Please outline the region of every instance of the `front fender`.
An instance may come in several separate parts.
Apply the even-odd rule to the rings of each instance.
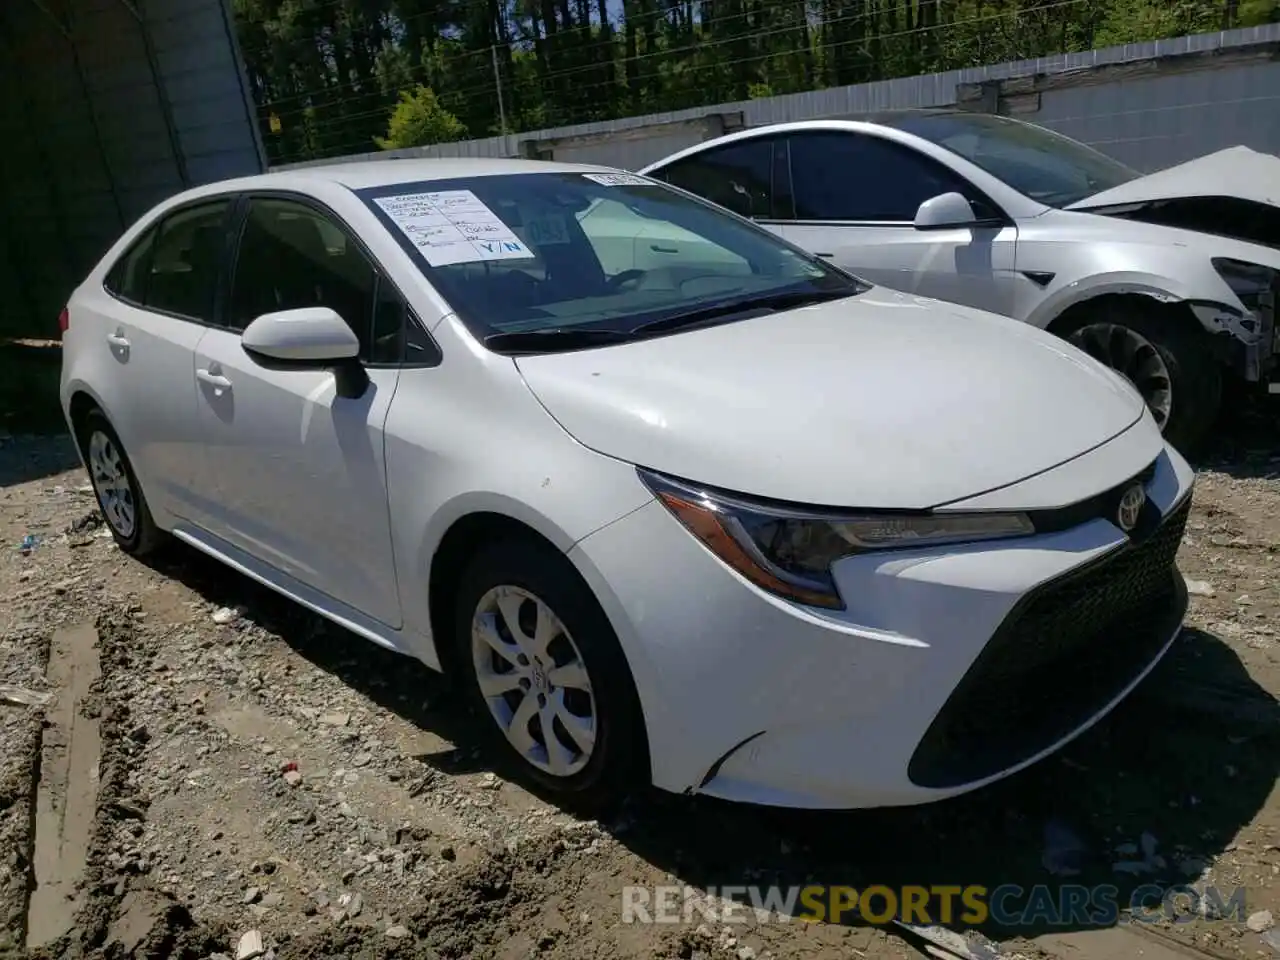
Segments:
[[[1027,319],[1030,324],[1042,329],[1047,328],[1058,316],[1077,304],[1106,295],[1142,295],[1162,303],[1174,303],[1195,299],[1190,285],[1175,278],[1140,272],[1125,271],[1092,275],[1064,286],[1051,294],[1039,304]]]
[[[586,536],[630,514],[653,500],[653,494],[640,482],[633,467],[617,462],[617,476],[593,491],[573,489],[560,494],[544,490],[541,502],[551,510],[539,509],[539,498],[524,491],[503,492],[492,487],[476,490],[462,490],[427,511],[429,516],[416,543],[404,542],[402,570],[412,571],[406,582],[427,585],[432,584],[438,552],[448,533],[460,520],[479,514],[494,514],[524,524],[566,555]],[[406,622],[425,635],[431,635],[430,588],[402,594]],[[434,637],[432,653],[438,659]]]
[[[577,539],[545,515],[517,499],[495,491],[469,491],[455,497],[442,505],[434,514],[421,539],[416,563],[419,582],[429,584],[434,557],[449,530],[459,521],[468,516],[486,513],[498,514],[524,524],[546,539],[560,551],[567,552]]]

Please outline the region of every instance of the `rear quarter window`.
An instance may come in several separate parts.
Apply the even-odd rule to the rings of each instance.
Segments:
[[[153,225],[121,255],[110,270],[104,284],[107,290],[118,298],[140,305],[145,304],[146,290],[146,283],[150,270],[151,259],[158,228]]]

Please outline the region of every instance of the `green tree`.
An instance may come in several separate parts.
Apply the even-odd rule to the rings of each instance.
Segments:
[[[1078,51],[1189,33],[1280,22],[1280,0],[230,0],[268,154],[272,164],[368,152],[372,140],[384,149],[633,116]]]
[[[389,120],[387,136],[373,138],[380,149],[386,150],[454,141],[467,138],[467,127],[440,104],[434,92],[428,87],[418,84],[410,91],[401,91],[396,105]]]

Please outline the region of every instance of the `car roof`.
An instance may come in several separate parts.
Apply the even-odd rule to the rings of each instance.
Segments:
[[[824,119],[854,121],[889,126],[895,126],[906,121],[931,117],[958,116],[971,116],[973,112],[952,108],[903,108],[901,109],[884,110],[859,114],[845,114],[829,117]]]
[[[845,124],[856,130],[868,125],[892,128],[906,128],[910,121],[934,118],[956,117],[990,119],[993,115],[950,107],[930,108],[904,108],[873,111],[862,113],[835,114],[798,120],[766,123],[750,127],[695,145],[700,147],[706,144],[716,143],[733,138],[745,138],[779,131],[841,128]],[[1020,122],[1006,117],[997,117],[999,121]]]
[[[293,191],[312,192],[322,184],[336,184],[353,191],[377,187],[474,177],[547,173],[625,173],[615,168],[607,166],[505,158],[393,158],[343,163],[330,163],[288,168],[250,176],[228,179],[193,187],[166,200],[153,209],[168,208],[192,201],[245,191]]]
[[[863,114],[834,114],[801,120],[783,120],[777,123],[765,123],[695,143],[640,168],[639,173],[647,175],[657,173],[672,164],[720,146],[781,133],[798,133],[808,131],[847,131],[865,134],[875,127],[882,127],[890,140],[909,143],[920,139],[920,131],[911,127],[911,120],[923,120],[953,116],[974,119],[981,123],[990,122],[1024,124],[1023,120],[943,106],[925,106],[925,108],[905,108],[893,110],[876,110]]]
[[[836,114],[799,120],[767,123],[743,129],[694,144],[641,168],[639,172],[643,174],[660,170],[673,163],[722,145],[780,133],[822,130],[843,130],[867,132],[868,127],[879,127],[895,131],[891,138],[909,141],[919,135],[910,129],[910,121],[932,118],[953,117],[989,117],[990,115],[949,107],[908,108],[871,111],[861,114]]]
[[[343,163],[334,163],[284,169],[249,178],[242,182],[254,182],[262,188],[293,178],[320,179],[340,184],[354,190],[407,183],[460,178],[538,173],[573,172],[620,172],[610,167],[549,161],[502,158],[393,158]]]

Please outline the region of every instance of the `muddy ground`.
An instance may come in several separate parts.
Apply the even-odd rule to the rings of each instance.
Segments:
[[[182,547],[149,566],[122,556],[102,528],[85,476],[64,436],[25,434],[46,425],[10,415],[0,442],[0,953],[44,957],[515,958],[910,958],[923,956],[924,942],[883,927],[762,920],[745,910],[740,922],[622,923],[622,890],[626,885],[843,884],[1115,884],[1122,899],[1145,882],[1247,890],[1241,917],[1110,926],[985,927],[982,933],[1008,957],[1280,956],[1280,797],[1275,789],[1280,756],[1280,444],[1276,409],[1258,409],[1229,426],[1201,472],[1195,512],[1180,557],[1195,594],[1188,629],[1160,669],[1114,714],[1061,755],[993,788],[931,808],[839,814],[769,812],[669,796],[638,796],[611,822],[580,822],[509,781],[474,750],[475,737],[440,677],[338,629]]]

